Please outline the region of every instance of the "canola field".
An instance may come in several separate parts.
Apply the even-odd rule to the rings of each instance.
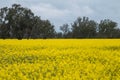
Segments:
[[[44,39],[46,40],[40,39],[36,39],[38,40],[0,40],[0,80],[120,80],[120,40],[118,39],[65,39]]]

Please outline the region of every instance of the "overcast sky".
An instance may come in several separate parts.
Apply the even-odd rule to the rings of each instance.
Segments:
[[[95,20],[99,22],[102,19],[112,19],[114,21],[118,22],[120,25],[120,0],[0,0],[0,8],[7,6],[10,7],[12,4],[17,3],[21,4],[24,7],[30,8],[35,14],[36,15],[41,16],[42,19],[49,19],[52,23],[53,24],[55,25],[57,30],[59,29],[58,27],[63,24],[66,23],[70,24],[71,23],[76,20],[76,19],[79,15],[80,17],[85,16],[89,17],[91,19]]]

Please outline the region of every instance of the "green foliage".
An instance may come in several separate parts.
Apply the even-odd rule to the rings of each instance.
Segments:
[[[115,36],[114,33],[117,32],[116,26],[117,28],[117,23],[111,20],[107,19],[104,20],[101,20],[100,24],[99,25],[99,35],[103,37],[111,37],[111,38]]]
[[[22,7],[21,5],[17,4],[13,4],[12,7],[8,8],[8,7],[1,8],[0,11],[0,37],[3,38],[18,38],[16,39],[29,38],[27,39],[32,38],[40,38],[47,37],[47,38],[55,36],[54,35],[54,26],[49,22],[51,21],[45,20],[41,20],[40,17],[36,16],[34,16],[34,14],[30,9]]]
[[[95,37],[96,33],[96,27],[97,23],[95,21],[91,20],[90,21],[88,17],[79,18],[81,17],[79,17],[72,25],[72,29],[73,37],[78,38],[86,38]]]
[[[60,26],[60,29],[63,33],[63,37],[66,38],[68,37],[68,33],[70,33],[70,29],[68,24],[62,24],[64,25]]]

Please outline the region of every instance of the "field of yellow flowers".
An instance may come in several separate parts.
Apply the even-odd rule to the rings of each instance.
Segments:
[[[120,40],[118,39],[65,39],[49,39],[41,40],[43,39],[39,39],[35,40],[0,40],[0,80],[120,80]]]

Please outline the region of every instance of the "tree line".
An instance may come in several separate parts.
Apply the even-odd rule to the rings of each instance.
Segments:
[[[14,4],[10,7],[4,7],[0,9],[0,38],[5,39],[9,39],[7,38],[14,39],[27,39],[48,38],[120,38],[120,30],[117,23],[109,19],[105,19],[100,21],[100,23],[95,22],[97,21],[91,20],[87,17],[78,17],[73,23],[69,25],[70,24],[64,24],[61,26],[60,27],[61,32],[58,32],[55,30],[55,26],[48,20],[43,20],[38,16],[34,15],[34,14],[30,9],[22,7],[20,4]]]

